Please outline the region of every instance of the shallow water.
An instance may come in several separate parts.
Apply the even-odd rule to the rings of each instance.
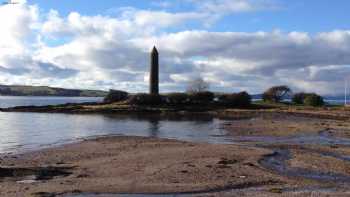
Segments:
[[[151,194],[67,194],[69,195],[64,195],[64,197],[189,197],[192,195],[186,194]]]
[[[109,135],[119,135],[136,136],[155,137],[173,139],[198,142],[221,143],[232,143],[231,138],[226,135],[226,131],[221,128],[221,124],[225,121],[208,116],[194,116],[189,117],[179,116],[160,117],[159,115],[141,115],[137,116],[123,115],[111,115],[91,114],[87,115],[32,113],[0,113],[0,123],[1,127],[0,134],[0,153],[31,150],[40,148],[55,144],[61,144],[78,140],[87,137]]]
[[[141,136],[183,140],[193,142],[224,143],[234,143],[249,142],[259,144],[282,144],[303,145],[307,144],[328,145],[350,145],[350,139],[333,137],[326,132],[321,132],[318,134],[282,137],[260,136],[232,136],[222,127],[228,120],[224,120],[205,115],[194,115],[190,116],[179,115],[165,116],[145,114],[135,115],[88,114],[61,114],[39,113],[4,113],[0,112],[0,153],[24,151],[46,147],[52,145],[58,145],[71,142],[90,137],[110,135]]]
[[[299,177],[316,180],[321,181],[333,182],[342,183],[350,183],[350,176],[336,173],[328,172],[324,172],[315,170],[300,168],[296,168],[290,167],[287,163],[288,159],[292,159],[292,155],[288,149],[277,149],[273,154],[269,155],[264,158],[259,162],[262,166],[266,168],[287,176],[292,177]],[[317,152],[321,155],[323,155],[322,153],[323,152]],[[329,156],[331,155],[325,154],[324,155],[324,156]],[[339,157],[335,156],[334,157],[339,159]],[[344,160],[347,161],[349,160]]]
[[[102,194],[92,193],[81,193],[67,194],[59,195],[59,197],[193,197],[212,196],[212,194],[230,194],[234,193],[237,194],[247,192],[252,192],[252,193],[261,191],[265,190],[261,187],[248,187],[250,188],[236,189],[226,189],[209,191],[182,193],[175,193],[155,194],[112,194],[104,193],[106,194],[100,193]]]
[[[210,197],[214,195],[219,196],[223,195],[228,196],[234,194],[234,196],[256,196],[267,190],[262,187],[232,190],[228,190],[219,192],[208,193],[188,194],[96,194],[90,193],[72,194],[68,194],[60,195],[57,197],[201,197],[205,196]],[[297,196],[303,194],[305,194],[301,196],[310,196],[310,193],[315,194],[311,196],[315,196],[324,196],[328,196],[337,191],[338,190],[334,188],[320,187],[307,187],[303,188],[280,188],[283,193],[290,194],[284,196]],[[346,193],[349,194],[349,192]],[[345,192],[347,191],[342,191]]]
[[[251,142],[261,144],[268,144],[272,145],[272,144],[276,145],[280,144],[299,145],[312,145],[310,144],[317,145],[350,145],[350,139],[346,138],[342,138],[329,136],[318,135],[316,134],[314,135],[310,134],[312,135],[302,135],[283,137],[260,136],[238,136],[233,139],[237,142]]]

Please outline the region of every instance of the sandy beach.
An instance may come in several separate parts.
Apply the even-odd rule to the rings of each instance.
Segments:
[[[69,168],[65,171],[72,174],[65,177],[58,177],[32,184],[14,183],[24,177],[12,180],[4,180],[0,183],[1,195],[14,196],[21,194],[29,195],[41,192],[58,193],[67,193],[76,191],[110,193],[154,193],[201,192],[258,186],[275,185],[284,182],[283,178],[263,171],[256,162],[264,155],[272,152],[268,150],[235,145],[218,145],[186,143],[177,141],[130,137],[113,137],[90,140],[58,148],[50,149],[7,158],[2,160],[1,165],[12,169],[36,166],[48,166],[62,168]]]

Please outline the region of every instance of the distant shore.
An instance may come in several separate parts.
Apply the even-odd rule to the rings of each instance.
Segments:
[[[36,86],[16,85],[0,85],[0,95],[5,96],[54,96],[75,97],[102,97],[106,96],[109,92],[98,90],[75,89],[69,89],[52,87],[44,86]]]

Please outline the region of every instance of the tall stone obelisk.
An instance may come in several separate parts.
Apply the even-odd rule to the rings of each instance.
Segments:
[[[154,46],[151,53],[150,72],[150,94],[157,95],[159,94],[159,54],[155,46]]]

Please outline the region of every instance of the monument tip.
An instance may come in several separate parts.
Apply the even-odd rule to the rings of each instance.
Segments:
[[[157,48],[156,47],[155,45],[152,50],[152,52],[158,52]]]

